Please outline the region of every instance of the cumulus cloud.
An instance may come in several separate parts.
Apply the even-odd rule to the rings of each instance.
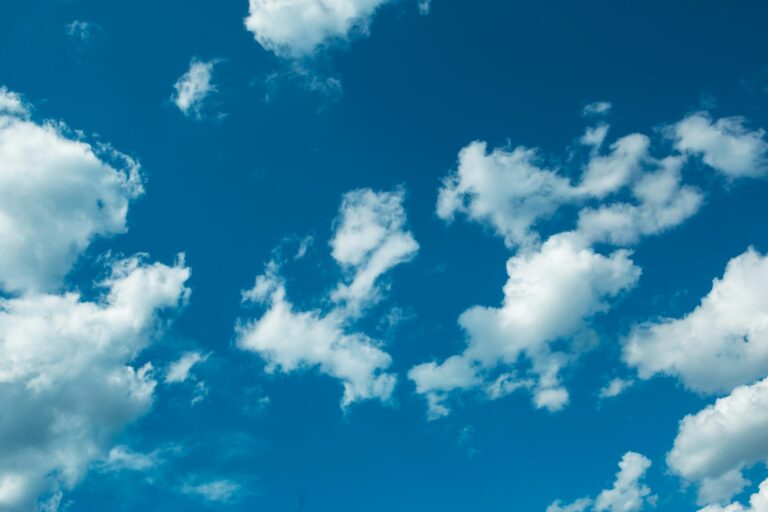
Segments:
[[[353,33],[367,33],[369,24],[377,9],[389,0],[249,0],[249,14],[245,19],[245,26],[265,49],[281,57],[298,59],[312,55],[319,48],[335,41],[344,40]]]
[[[474,141],[460,151],[457,166],[440,184],[436,212],[447,223],[461,215],[490,229],[517,253],[507,263],[509,278],[504,290],[505,298],[501,308],[474,306],[461,315],[459,322],[466,335],[467,349],[455,359],[449,358],[445,367],[435,361],[415,367],[410,373],[419,393],[425,395],[433,418],[449,413],[446,401],[452,391],[483,387],[489,398],[496,398],[517,389],[532,389],[535,406],[557,411],[570,401],[559,375],[596,339],[588,326],[594,316],[608,310],[612,300],[635,285],[640,273],[627,252],[610,248],[633,246],[648,236],[657,235],[677,227],[698,212],[706,197],[698,188],[684,183],[683,170],[696,150],[690,143],[677,142],[671,150],[666,143],[656,148],[652,138],[636,132],[619,138],[603,149],[610,126],[602,121],[588,128],[579,141],[580,147],[557,159],[548,159],[561,164],[547,165],[541,151],[522,146],[489,150],[486,142]],[[754,141],[762,140],[762,132],[747,132],[732,118],[710,122],[720,132]],[[562,211],[577,212],[571,229],[548,235],[569,218],[557,216]],[[606,103],[586,107],[585,118],[606,113],[611,106]],[[723,166],[721,150],[714,165]],[[525,269],[525,276],[518,275],[517,268]],[[518,365],[527,369],[521,376]]]
[[[396,376],[386,371],[391,364],[391,358],[381,347],[381,343],[355,328],[354,323],[364,311],[364,306],[379,298],[378,279],[391,268],[412,258],[418,249],[418,244],[405,227],[406,218],[402,203],[405,195],[402,191],[378,192],[365,189],[350,192],[343,197],[338,217],[334,222],[334,234],[330,242],[332,258],[340,265],[343,277],[329,295],[331,307],[326,311],[317,310],[299,311],[288,299],[284,280],[280,276],[278,263],[273,261],[268,264],[265,273],[257,277],[253,288],[243,292],[243,300],[261,305],[267,309],[258,319],[239,320],[236,329],[238,348],[259,353],[267,364],[267,371],[288,373],[312,367],[343,382],[344,391],[341,406],[346,407],[357,401],[369,399],[389,400],[396,383]]]
[[[8,413],[0,423],[0,505],[16,510],[31,510],[38,495],[64,488],[70,488],[80,481],[90,464],[104,454],[116,433],[150,408],[155,384],[151,365],[132,367],[134,359],[159,333],[161,312],[179,307],[189,292],[185,285],[189,275],[189,269],[180,261],[173,266],[146,263],[137,257],[113,263],[111,274],[102,284],[106,292],[96,301],[85,301],[75,292],[63,295],[33,294],[0,301],[0,403]]]
[[[189,116],[199,119],[203,117],[204,108],[206,99],[217,89],[213,81],[213,71],[217,60],[203,61],[196,59],[192,59],[189,70],[182,75],[173,86],[176,91],[171,99],[183,114]]]
[[[711,290],[693,311],[679,319],[663,319],[636,326],[625,341],[624,360],[631,366],[636,368],[641,378],[649,378],[657,374],[670,375],[678,378],[690,389],[706,393],[728,392],[737,385],[750,383],[763,376],[768,365],[768,295],[768,257],[751,249],[729,261],[722,278],[714,280]]]
[[[95,237],[105,237],[125,232],[129,202],[143,193],[138,163],[105,145],[93,146],[72,135],[61,123],[33,121],[19,96],[0,88],[0,287],[13,292],[56,290],[77,259]]]
[[[404,194],[402,190],[391,193],[377,193],[369,189],[361,189],[344,194],[338,217],[335,222],[335,233],[330,242],[333,257],[351,278],[346,282],[340,283],[332,295],[332,300],[344,304],[357,314],[368,302],[376,299],[378,292],[376,285],[378,278],[394,267],[413,258],[418,251],[419,247],[412,234],[405,229],[406,215],[403,206]]]
[[[409,372],[409,376],[416,384],[418,393],[427,395],[433,417],[448,412],[443,402],[446,392],[461,388],[474,387],[484,381],[476,376],[500,366],[516,365],[524,358],[530,365],[529,372],[535,380],[534,403],[537,407],[558,410],[568,403],[568,393],[560,383],[559,372],[571,359],[571,354],[557,351],[552,346],[557,342],[574,342],[589,336],[588,319],[610,308],[609,299],[634,286],[641,272],[631,261],[626,250],[618,250],[606,256],[595,253],[575,232],[552,236],[537,250],[516,255],[507,262],[508,280],[504,288],[504,302],[500,308],[474,307],[461,314],[459,322],[467,337],[467,347],[461,355],[450,358],[440,365],[433,362],[417,366]]]
[[[768,512],[768,480],[764,480],[759,486],[759,489],[757,493],[751,495],[749,501],[750,503],[748,507],[738,503],[733,503],[723,506],[716,504],[707,506],[699,510],[699,512]]]
[[[690,115],[673,126],[669,134],[674,140],[675,147],[681,151],[690,153],[701,157],[704,163],[731,178],[764,176],[768,170],[768,143],[765,139],[765,130],[749,130],[745,125],[745,120],[740,117],[730,117],[713,120],[707,112],[698,112]]]
[[[651,465],[651,461],[643,455],[633,452],[626,452],[619,463],[619,469],[612,488],[604,490],[593,500],[589,498],[582,498],[570,504],[563,504],[559,501],[555,501],[547,508],[547,512],[585,512],[589,510],[597,512],[638,512],[648,504],[653,505],[656,500],[650,489],[643,481],[646,473]]]
[[[768,460],[768,438],[765,434],[768,429],[768,378],[748,386],[739,386],[731,394],[718,400],[698,413],[686,416],[680,423],[678,433],[672,449],[667,456],[667,463],[672,471],[686,480],[699,485],[699,503],[703,505],[716,502],[724,502],[740,491],[749,483],[741,474],[742,470]]]
[[[197,352],[188,352],[183,354],[178,360],[169,365],[164,380],[166,384],[171,383],[184,383],[190,376],[190,371],[194,366],[207,360],[208,356]]]

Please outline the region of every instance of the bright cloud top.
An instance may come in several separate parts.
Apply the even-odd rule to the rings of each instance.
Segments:
[[[113,437],[127,424],[150,409],[155,384],[150,364],[137,369],[130,365],[135,356],[157,336],[161,311],[178,308],[188,293],[185,283],[190,271],[180,262],[173,266],[150,264],[133,258],[114,263],[111,276],[102,283],[108,292],[96,302],[83,301],[76,292],[65,295],[33,295],[0,301],[0,401],[11,414],[0,424],[0,505],[14,509],[30,509],[38,495],[72,487],[83,477],[91,462],[103,456]]]
[[[77,259],[95,237],[114,235],[125,231],[129,203],[143,192],[138,163],[105,145],[94,146],[81,140],[59,122],[34,123],[17,94],[0,88],[0,286],[10,291],[50,291],[56,289]]]
[[[378,8],[389,0],[249,0],[249,14],[245,20],[245,25],[263,47],[281,57],[292,58],[300,58],[310,56],[320,47],[334,41],[344,40],[352,33],[366,33],[371,19]]]
[[[213,80],[213,74],[214,66],[218,62],[214,60],[208,61],[203,61],[196,59],[192,59],[189,70],[182,75],[174,85],[175,93],[172,98],[175,104],[184,115],[200,119],[203,115],[206,99],[217,90]]]
[[[445,178],[439,191],[436,214],[449,223],[460,214],[487,227],[504,239],[505,244],[518,252],[507,261],[508,281],[504,288],[504,302],[499,308],[476,306],[465,311],[458,320],[466,336],[467,349],[441,363],[430,362],[414,367],[409,374],[419,393],[425,395],[433,418],[449,413],[446,401],[451,393],[462,389],[482,389],[491,400],[521,388],[532,390],[535,406],[557,411],[568,403],[569,396],[559,374],[596,340],[589,324],[596,315],[607,312],[616,298],[636,285],[641,272],[626,249],[610,249],[635,245],[646,237],[672,230],[697,213],[704,201],[704,193],[684,181],[683,171],[690,153],[677,151],[658,157],[665,144],[657,151],[651,138],[639,133],[622,136],[609,145],[605,141],[610,127],[602,121],[586,129],[581,148],[569,151],[568,158],[559,158],[575,167],[580,174],[546,164],[540,150],[523,147],[489,150],[485,142],[473,142],[460,151],[456,170]],[[570,230],[552,233],[552,220],[565,207],[576,211]]]
[[[657,497],[651,494],[651,489],[642,481],[651,465],[651,461],[643,455],[633,452],[626,452],[619,463],[619,469],[612,488],[601,491],[599,495],[594,500],[590,498],[581,498],[569,504],[564,504],[557,500],[547,508],[547,512],[584,512],[588,511],[601,512],[639,512],[647,505],[654,505]]]
[[[768,427],[768,378],[752,385],[738,387],[729,395],[718,400],[698,413],[687,416],[681,421],[674,445],[667,457],[667,462],[671,470],[686,480],[699,485],[699,501],[702,505],[718,502],[724,502],[743,489],[748,483],[741,474],[742,470],[768,460],[768,438],[764,435]]]
[[[349,192],[343,198],[338,219],[334,223],[334,235],[330,243],[333,257],[351,279],[341,281],[331,293],[333,307],[328,311],[298,311],[288,299],[284,281],[278,273],[279,269],[277,262],[268,263],[266,272],[258,277],[253,288],[243,293],[244,300],[265,305],[267,310],[259,319],[248,321],[240,321],[237,328],[237,345],[242,349],[259,353],[267,363],[267,371],[288,373],[305,368],[316,367],[323,373],[339,379],[344,387],[342,408],[360,400],[371,399],[389,400],[396,382],[396,376],[386,371],[391,364],[391,357],[380,348],[380,343],[361,332],[353,330],[352,325],[362,311],[362,306],[376,299],[380,293],[376,282],[382,274],[415,255],[418,245],[410,233],[404,230],[406,219],[402,204],[405,195],[402,191],[378,192],[365,189]]]
[[[738,385],[751,383],[764,376],[768,366],[768,258],[751,249],[729,262],[722,278],[715,280],[710,292],[692,312],[679,319],[665,319],[640,325],[633,329],[625,343],[624,358],[630,366],[637,368],[640,377],[647,379],[658,373],[677,377],[690,389],[706,393],[727,392]]]

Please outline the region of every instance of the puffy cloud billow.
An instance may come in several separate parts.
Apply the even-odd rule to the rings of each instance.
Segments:
[[[362,188],[344,195],[330,244],[332,257],[341,266],[342,278],[329,295],[330,308],[326,311],[316,310],[300,311],[289,301],[284,281],[279,274],[278,262],[270,262],[264,274],[258,276],[253,288],[242,293],[244,301],[259,304],[267,309],[256,319],[241,319],[237,326],[237,344],[241,349],[258,353],[267,362],[267,372],[290,373],[301,369],[316,368],[322,373],[340,380],[344,388],[342,408],[357,401],[369,399],[389,400],[396,383],[396,375],[387,371],[391,364],[391,357],[381,347],[381,343],[355,328],[355,323],[369,305],[380,298],[380,282],[383,275],[392,268],[413,258],[418,250],[418,244],[406,227],[406,215],[403,207],[404,191],[376,192]]]

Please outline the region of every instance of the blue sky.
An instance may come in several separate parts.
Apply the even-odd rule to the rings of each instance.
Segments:
[[[757,1],[550,2],[371,0],[101,1],[93,0],[6,0],[0,4],[0,511],[200,510],[319,512],[446,511],[768,511],[768,371],[768,135],[768,55],[764,28],[768,7]]]

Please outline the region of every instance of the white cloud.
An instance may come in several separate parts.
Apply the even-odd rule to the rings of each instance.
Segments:
[[[75,20],[65,25],[65,30],[66,34],[81,41],[86,42],[92,39],[94,35],[99,28],[97,24],[81,20]]]
[[[109,452],[105,460],[99,464],[99,469],[104,472],[117,472],[125,470],[136,471],[147,471],[157,466],[159,462],[158,453],[154,452],[148,454],[136,452],[127,447],[127,446],[114,446]]]
[[[647,136],[639,134],[631,134],[617,140],[610,148],[611,152],[605,155],[595,155],[589,160],[583,173],[578,190],[587,195],[602,198],[619,190],[629,183],[632,178],[640,174],[644,163],[649,157],[648,152],[650,145],[650,140]]]
[[[182,75],[174,85],[176,92],[172,97],[172,99],[181,112],[188,116],[194,117],[198,119],[202,118],[206,99],[217,89],[212,80],[213,70],[217,60],[203,61],[196,59],[192,59],[189,70]]]
[[[568,403],[568,394],[560,382],[559,371],[571,360],[571,354],[553,351],[552,344],[565,340],[578,353],[578,341],[589,337],[589,318],[609,309],[609,299],[634,286],[641,272],[631,261],[627,251],[620,250],[606,256],[595,253],[576,233],[563,233],[550,238],[536,251],[520,253],[507,261],[508,281],[504,288],[504,302],[500,308],[474,307],[461,314],[459,322],[467,336],[467,347],[461,356],[454,356],[442,364],[431,363],[415,366],[408,375],[416,384],[418,393],[426,395],[430,404],[440,406],[430,412],[433,417],[443,415],[448,412],[442,402],[446,392],[459,388],[475,387],[480,381],[476,375],[501,367],[516,366],[524,357],[531,365],[529,372],[536,383],[534,387],[534,405],[556,411]]]
[[[646,504],[655,505],[656,497],[652,495],[649,487],[642,482],[643,479],[652,462],[643,455],[633,452],[626,452],[619,463],[619,471],[611,489],[602,490],[595,500],[588,498],[582,498],[570,504],[564,505],[560,501],[556,501],[547,508],[547,512],[584,512],[591,510],[598,512],[638,512],[643,509]]]
[[[604,115],[609,113],[612,108],[612,103],[605,101],[599,101],[586,105],[583,109],[582,114],[585,116],[591,116]]]
[[[185,285],[190,271],[180,262],[171,267],[160,264],[146,264],[136,257],[113,263],[112,273],[102,284],[106,293],[94,302],[85,301],[76,293],[61,295],[32,294],[0,301],[0,405],[9,413],[0,424],[0,505],[16,510],[31,510],[38,495],[73,486],[81,479],[92,462],[103,456],[115,434],[150,408],[155,384],[149,363],[137,369],[131,365],[136,355],[158,335],[160,311],[178,308],[189,292]]]
[[[722,118],[714,121],[707,112],[698,112],[690,115],[674,125],[670,131],[670,136],[674,139],[675,147],[681,151],[701,156],[704,163],[731,178],[764,176],[768,171],[768,143],[765,139],[765,131],[761,129],[750,131],[745,125],[745,119],[738,117]]]
[[[201,497],[210,502],[227,503],[231,503],[235,501],[242,487],[239,483],[225,479],[212,480],[213,481],[196,484],[192,484],[188,483],[183,486],[182,490],[185,494],[196,495]]]
[[[758,492],[750,496],[750,503],[749,508],[737,503],[732,503],[726,506],[721,506],[716,504],[707,506],[699,510],[699,512],[768,512],[768,480],[764,480],[759,486]]]
[[[426,15],[430,13],[431,9],[431,0],[419,0],[418,5],[419,13],[422,15]]]
[[[634,385],[634,381],[630,380],[626,380],[621,378],[614,378],[604,387],[600,390],[599,397],[604,399],[609,398],[617,397],[625,391]]]
[[[239,320],[236,330],[238,348],[259,353],[267,363],[267,371],[288,373],[312,367],[341,381],[344,387],[342,408],[360,400],[372,399],[389,400],[396,383],[396,376],[386,371],[391,364],[391,357],[381,348],[380,343],[355,328],[355,322],[363,312],[365,305],[378,298],[377,280],[394,266],[412,258],[419,247],[410,232],[405,231],[406,217],[402,206],[403,192],[374,192],[368,189],[353,191],[343,197],[339,215],[334,224],[334,235],[330,243],[333,258],[340,266],[345,277],[330,293],[330,309],[326,311],[315,310],[300,311],[288,300],[284,281],[279,275],[279,265],[273,261],[268,264],[265,273],[257,277],[253,288],[243,292],[243,300],[266,305],[266,311],[256,320]]]
[[[68,130],[62,124],[50,122],[39,124],[32,121],[19,96],[0,88],[0,287],[12,292],[56,290],[77,259],[95,237],[124,233],[129,202],[143,192],[138,165],[131,159],[104,145],[96,147],[67,134]]]
[[[281,57],[292,58],[303,58],[311,55],[320,47],[346,38],[353,33],[367,33],[369,23],[377,9],[388,0],[249,0],[249,14],[245,20],[245,25],[263,47]]]
[[[334,223],[335,229],[334,235],[330,242],[333,257],[352,279],[340,284],[332,294],[331,298],[336,302],[343,303],[356,315],[367,303],[376,299],[378,293],[376,282],[379,277],[394,267],[413,258],[420,247],[410,232],[405,230],[406,216],[403,206],[404,193],[400,191],[389,193],[378,193],[368,189],[361,189],[344,194],[338,217]]]
[[[686,416],[680,423],[678,433],[672,449],[667,456],[667,463],[672,471],[686,480],[700,485],[699,503],[703,505],[714,502],[724,502],[743,489],[748,483],[741,474],[742,470],[768,460],[768,438],[765,434],[768,429],[768,379],[750,385],[738,387],[729,395],[718,400],[698,413]]]
[[[190,375],[192,367],[207,360],[208,356],[197,352],[188,352],[183,354],[180,358],[169,366],[166,372],[164,383],[184,383]]]
[[[549,217],[565,202],[569,201],[575,194],[569,181],[553,171],[538,166],[536,151],[520,146],[511,151],[495,149],[489,153],[486,143],[475,141],[460,151],[457,170],[445,179],[439,192],[437,215],[447,221],[452,221],[458,213],[463,213],[473,220],[492,227],[503,238],[509,247],[534,243],[538,238],[530,231],[540,219]]]
[[[727,392],[737,385],[750,383],[765,375],[768,364],[768,287],[768,258],[750,249],[729,262],[722,278],[714,280],[711,291],[692,312],[679,319],[664,319],[636,326],[625,342],[624,359],[631,366],[637,368],[640,377],[646,379],[658,374],[678,377],[690,389],[706,393]]]

